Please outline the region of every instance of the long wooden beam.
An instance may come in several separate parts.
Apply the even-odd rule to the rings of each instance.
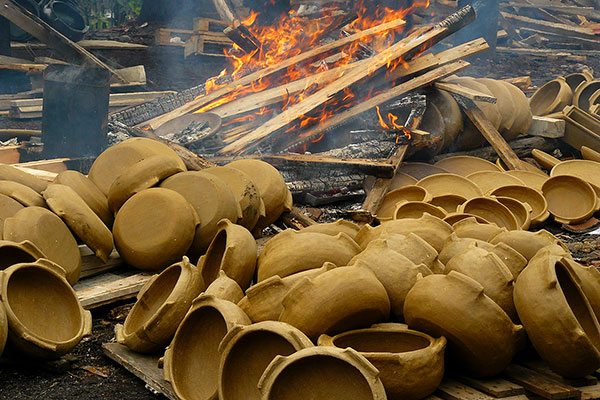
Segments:
[[[522,16],[519,16],[504,12],[500,12],[502,16],[513,23],[518,26],[532,28],[537,30],[544,31],[566,36],[595,40],[597,37],[592,29],[558,23],[539,20],[534,19]]]
[[[378,177],[391,178],[394,173],[394,167],[389,163],[385,161],[378,161],[370,159],[356,158],[341,158],[326,156],[315,154],[284,154],[282,155],[276,155],[262,156],[261,159],[275,166],[282,165],[295,165],[297,166],[310,165],[323,168],[332,167],[341,167],[371,175]]]

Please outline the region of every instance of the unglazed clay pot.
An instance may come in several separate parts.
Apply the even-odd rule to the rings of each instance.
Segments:
[[[279,171],[269,164],[259,160],[245,159],[243,160],[237,160],[227,164],[227,167],[238,169],[246,173],[255,184],[264,203],[265,209],[265,216],[260,218],[255,226],[254,233],[259,232],[264,228],[276,221],[284,211],[291,211],[293,203],[291,193],[287,187],[284,180]]]
[[[30,241],[50,260],[55,262],[65,270],[67,280],[72,286],[78,281],[81,270],[81,254],[76,241],[69,229],[59,217],[47,209],[38,207],[27,207],[17,213],[12,217],[5,220],[4,227],[4,239],[15,242]]]
[[[4,307],[1,302],[0,305],[0,355],[1,357],[6,343],[8,335],[8,322],[5,310],[4,311]]]
[[[410,185],[388,192],[384,197],[376,213],[377,220],[386,221],[393,219],[395,210],[397,205],[412,201],[427,201],[431,199],[431,195],[424,188],[414,185]]]
[[[484,241],[488,241],[490,240],[499,234],[507,231],[506,228],[501,228],[494,224],[484,223],[479,222],[476,218],[466,218],[451,225],[458,237],[465,238],[472,238]]]
[[[548,174],[547,174],[541,169],[529,162],[523,160],[519,160],[519,164],[523,169],[527,171],[536,173],[545,177],[548,177]],[[497,165],[506,172],[510,171],[509,170],[509,169],[505,164],[499,157],[496,161],[496,165]]]
[[[244,297],[244,293],[236,281],[227,276],[227,274],[222,270],[221,270],[218,277],[208,286],[204,293],[206,295],[211,295],[219,299],[226,300],[236,304]]]
[[[532,121],[532,113],[529,106],[529,102],[523,91],[514,85],[501,79],[500,81],[510,92],[518,113],[512,126],[508,132],[504,134],[505,140],[513,140],[521,134],[525,134],[528,131]]]
[[[76,294],[64,277],[64,270],[56,264],[45,259],[41,259],[33,263],[24,263],[14,265],[0,273],[0,299],[6,311],[9,325],[9,340],[12,345],[30,357],[45,359],[55,359],[69,352],[80,342],[82,338],[91,334],[92,320],[90,312],[82,309]]]
[[[398,171],[392,180],[389,190],[391,190],[390,191],[401,188],[405,186],[412,185],[416,184],[418,180],[415,178],[405,173],[399,172]]]
[[[551,170],[555,166],[562,161],[553,156],[538,149],[533,149],[531,152],[532,157],[544,168],[547,170]]]
[[[236,304],[227,301],[218,299],[213,296],[201,295],[193,301],[192,306],[179,326],[171,343],[166,350],[164,358],[164,379],[170,382],[177,397],[182,400],[201,399],[211,400],[217,398],[220,357],[218,350],[221,342],[225,335],[237,325],[250,325],[250,320]]]
[[[509,230],[521,229],[519,223],[513,213],[505,206],[492,197],[478,197],[469,200],[459,207],[459,212],[472,214],[480,216],[486,220],[497,225],[498,227],[505,228]]]
[[[561,110],[572,102],[573,98],[573,93],[571,89],[564,78],[560,77],[547,83],[537,90],[529,100],[529,105],[533,114],[533,115],[540,116],[547,115]]]
[[[548,178],[548,176],[544,174],[537,173],[537,172],[518,170],[512,170],[510,171],[505,171],[505,174],[513,176],[521,180],[524,184],[526,186],[530,187],[539,191],[541,191],[543,185]]]
[[[5,195],[0,194],[0,238],[2,238],[3,234],[4,220],[15,215],[19,211],[25,208],[22,204],[10,197]]]
[[[512,320],[517,320],[517,316],[513,298],[513,274],[497,255],[473,244],[466,249],[452,257],[446,264],[445,272],[456,271],[468,276],[476,281],[483,286],[485,294],[501,307]]]
[[[565,224],[575,224],[580,223],[590,218],[598,209],[598,199],[592,186],[587,182],[577,177],[565,175],[560,175],[548,179],[542,187],[542,191],[548,203],[548,210],[557,222]]]
[[[144,159],[154,155],[167,155],[176,161],[183,170],[186,170],[185,165],[173,150],[163,143],[147,138],[131,138],[111,147],[110,147],[98,156],[91,167],[88,176],[91,181],[108,197],[110,187],[115,180],[129,167]]]
[[[514,296],[515,304],[522,322],[526,329],[529,338],[539,354],[555,372],[567,378],[579,378],[592,373],[600,367],[600,327],[588,300],[578,284],[579,279],[570,273],[565,260],[560,256],[548,255],[544,257],[538,257],[526,267],[520,275],[515,285]]]
[[[326,262],[331,262],[337,265],[347,265],[348,261],[362,250],[357,243],[344,233],[333,236],[320,233],[302,233],[289,229],[267,242],[258,260],[257,269],[258,282],[278,274],[282,278],[295,273],[314,268],[319,268]]]
[[[480,196],[483,194],[480,188],[474,183],[466,178],[459,175],[447,173],[449,174],[437,174],[424,178],[417,182],[417,186],[423,187],[433,196],[445,194],[456,194],[468,199]]]
[[[593,75],[587,70],[580,73],[574,73],[567,75],[564,77],[567,83],[570,87],[574,94],[578,86],[585,82],[593,81]]]
[[[240,219],[236,222],[251,231],[254,227],[261,216],[265,217],[265,207],[257,187],[248,175],[239,169],[224,167],[212,167],[202,170],[203,172],[213,174],[227,184],[231,190],[234,196],[239,203],[242,215]]]
[[[585,82],[577,87],[574,93],[573,98],[572,104],[577,107],[587,112],[592,104],[591,99],[594,94],[600,89],[600,81],[596,80],[591,80],[593,81]],[[555,111],[561,111],[562,109]]]
[[[142,353],[151,353],[163,350],[172,338],[180,323],[191,306],[192,300],[196,298],[204,287],[199,270],[184,257],[182,261],[167,268],[161,274],[153,276],[138,293],[136,303],[129,313],[123,325],[117,325],[115,329],[117,341],[134,351]]]
[[[27,240],[17,243],[16,242],[0,240],[0,271],[5,269],[15,264],[24,263],[31,263],[36,261],[41,258],[46,258],[46,256],[42,253],[40,249],[31,242]]]
[[[293,287],[284,298],[282,304],[284,309],[280,315],[279,320],[290,324],[301,330],[312,340],[316,340],[321,333],[335,334],[348,330],[368,326],[374,323],[387,320],[390,312],[390,302],[385,288],[370,269],[363,267],[352,266],[336,268],[312,278],[304,278]]]
[[[484,84],[492,93],[496,97],[498,109],[502,118],[499,129],[500,133],[508,132],[514,123],[517,115],[517,109],[509,89],[498,80],[486,78],[481,78],[476,80]]]
[[[336,236],[340,233],[345,233],[353,239],[355,238],[360,228],[359,226],[351,222],[341,219],[331,223],[318,223],[304,228],[299,231],[302,233],[311,232],[316,233],[320,233],[327,234],[332,236]]]
[[[10,197],[17,201],[26,207],[36,206],[39,207],[46,207],[46,204],[42,196],[37,192],[29,187],[17,182],[0,180],[0,194]]]
[[[525,186],[513,185],[509,185],[498,188],[491,192],[491,196],[504,197],[510,197],[527,204],[532,208],[531,226],[535,226],[545,221],[549,217],[548,206],[547,202],[542,193],[534,189]]]
[[[223,400],[258,400],[262,398],[258,387],[258,383],[263,373],[267,367],[276,356],[288,356],[304,348],[314,347],[313,343],[299,330],[288,324],[275,321],[267,321],[245,326],[235,326],[224,338],[219,347],[221,358],[219,370],[219,398]]]
[[[566,253],[562,255],[562,262],[564,266],[568,268],[571,274],[577,282],[577,283],[581,288],[585,296],[588,300],[597,320],[600,321],[600,271],[594,266],[585,267],[571,259],[570,254]],[[554,252],[558,249],[554,248]],[[564,251],[561,247],[560,249]]]
[[[195,260],[207,250],[211,242],[219,229],[218,222],[225,218],[231,221],[237,221],[241,216],[241,210],[229,186],[214,175],[201,172],[193,171],[173,175],[161,183],[160,187],[175,191],[185,198],[193,208],[199,217],[200,224],[197,226],[193,243],[190,249],[190,259]]]
[[[439,111],[443,119],[444,127],[444,147],[448,147],[455,139],[458,134],[463,128],[463,117],[459,106],[452,96],[452,95],[447,92],[442,90],[434,89],[427,97],[436,107]]]
[[[438,174],[445,173],[449,172],[442,168],[428,163],[418,162],[406,162],[401,165],[399,169],[399,173],[403,173],[415,178],[415,179],[420,180],[428,176]]]
[[[438,256],[438,252],[428,243],[419,236],[418,236],[413,233],[409,233],[408,235],[396,234],[389,234],[385,233],[378,238],[387,240],[387,242],[389,247],[407,258],[417,265],[423,264],[430,268],[434,265],[435,261]]]
[[[323,346],[317,346],[301,350],[287,357],[278,356],[269,364],[259,382],[258,386],[264,400],[300,400],[309,398],[335,400],[386,400],[386,395],[384,387],[379,377],[379,371],[366,359],[354,350]]]
[[[254,323],[262,321],[273,320],[278,320],[279,316],[283,310],[282,300],[293,286],[304,278],[313,278],[336,267],[336,265],[331,263],[326,263],[320,268],[312,269],[300,272],[281,278],[277,275],[271,277],[254,285],[247,289],[245,297],[241,299],[238,303],[240,307]]]
[[[407,258],[394,250],[386,239],[381,239],[370,242],[366,249],[351,260],[348,264],[360,267],[365,267],[374,272],[377,278],[384,286],[389,298],[391,307],[391,312],[399,318],[402,318],[404,302],[407,294],[416,281],[418,273],[424,276],[432,274],[430,269],[423,264],[417,265]]]
[[[458,77],[448,79],[449,82],[455,83],[470,89],[492,96],[495,96],[485,85],[474,78],[470,77]],[[498,105],[496,104],[484,102],[476,102],[476,103],[496,129],[499,129],[502,118]],[[469,120],[465,125],[465,131],[467,125],[471,125]]]
[[[536,232],[521,231],[512,231],[499,233],[499,234],[488,241],[493,244],[504,243],[516,250],[527,259],[531,260],[539,250],[547,246],[556,244],[559,245],[568,251],[567,247],[557,238],[549,232],[545,230],[541,230]]]
[[[445,158],[436,162],[435,165],[444,169],[451,173],[467,177],[467,176],[476,172],[487,171],[501,171],[498,167],[492,163],[482,158],[470,156],[453,156],[451,157]]]
[[[528,230],[531,224],[531,216],[533,211],[529,204],[525,203],[513,198],[509,197],[497,196],[499,197],[495,197],[497,201],[507,207],[516,218],[521,230]]]
[[[28,173],[21,170],[10,165],[0,163],[0,180],[4,180],[16,182],[26,186],[30,188],[39,193],[44,190],[48,186],[48,182],[42,180]]]
[[[600,153],[586,146],[581,146],[580,150],[582,155],[583,159],[598,162],[600,162]]]
[[[118,176],[110,186],[108,194],[108,205],[112,212],[116,214],[123,204],[132,196],[144,190],[152,187],[170,176],[185,170],[177,159],[167,155],[153,155],[134,164],[125,169],[122,174]]]
[[[77,171],[67,170],[58,174],[54,180],[54,183],[60,184],[71,187],[101,219],[108,228],[112,228],[114,220],[113,214],[108,207],[108,201],[105,194],[86,176]]]
[[[567,160],[556,165],[552,170],[550,174],[551,177],[562,175],[576,176],[588,182],[593,187],[596,192],[596,194],[600,199],[600,163],[587,160]]]
[[[113,231],[116,247],[119,253],[129,265],[142,270],[159,271],[182,259],[192,244],[198,220],[198,216],[183,196],[172,190],[161,188],[151,188],[143,191],[131,197],[120,209],[115,220]]]
[[[480,188],[482,192],[487,194],[500,187],[508,185],[525,185],[523,181],[515,177],[499,171],[479,171],[481,172],[476,172],[467,176],[467,178],[474,182]]]
[[[221,270],[225,272],[228,276],[236,281],[243,290],[247,289],[250,285],[256,269],[257,259],[257,245],[252,235],[247,229],[242,226],[231,223],[228,219],[222,219],[217,225],[218,230],[205,255],[201,257],[198,263],[198,267],[202,272],[205,285],[211,284],[218,276]]]
[[[414,219],[422,217],[426,213],[438,218],[443,219],[447,214],[443,208],[435,206],[429,203],[421,201],[412,201],[403,203],[397,205],[392,219],[397,220],[410,218]]]
[[[444,195],[439,195],[432,198],[429,203],[435,206],[442,208],[447,214],[451,213],[455,213],[460,205],[461,205],[468,200],[461,196],[453,194],[448,194]],[[442,218],[443,220],[447,215]]]
[[[426,106],[422,121],[419,127],[422,130],[428,133],[432,143],[430,146],[425,147],[420,151],[432,157],[440,153],[445,143],[445,133],[446,129],[444,125],[444,119],[441,113],[434,103],[429,102]]]
[[[99,258],[105,263],[114,247],[112,233],[101,220],[77,194],[74,190],[67,186],[58,184],[50,184],[42,193],[50,209],[63,220],[66,224],[95,254]]]
[[[448,223],[448,224],[453,225],[456,223],[465,219],[471,218],[475,218],[476,221],[482,224],[490,224],[490,222],[479,216],[472,214],[467,213],[453,212],[454,213],[449,213],[443,220]]]
[[[490,377],[499,373],[507,367],[524,340],[523,326],[513,324],[505,312],[492,300],[484,294],[484,288],[474,280],[460,273],[453,271],[446,275],[435,274],[418,280],[406,298],[404,314],[409,327],[425,332],[435,337],[444,336],[448,339],[447,358],[477,377]]]
[[[403,324],[395,324],[391,323],[376,325],[370,328],[351,331],[331,337],[327,335],[321,335],[318,340],[319,346],[334,346],[340,348],[352,348],[361,354],[379,370],[381,380],[385,388],[388,400],[417,400],[425,398],[434,392],[440,384],[444,374],[444,353],[446,345],[445,337],[434,338],[424,333],[409,329]]]

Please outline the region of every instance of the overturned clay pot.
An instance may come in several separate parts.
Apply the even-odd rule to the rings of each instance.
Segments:
[[[496,236],[503,232],[507,232],[507,228],[499,228],[496,224],[483,223],[472,217],[460,220],[452,225],[453,228],[458,237],[465,238],[472,238],[484,241],[489,241]]]
[[[48,182],[42,180],[32,175],[13,166],[5,164],[0,164],[0,180],[4,180],[11,181],[22,184],[32,189],[38,193],[40,193],[48,186]]]
[[[385,324],[375,325],[369,328],[346,332],[332,337],[325,335],[320,336],[318,342],[320,346],[332,346],[340,348],[352,348],[361,354],[379,370],[381,380],[384,385],[388,400],[417,400],[425,398],[434,392],[440,384],[444,374],[444,353],[446,345],[445,337],[434,338],[424,333],[409,329],[405,324]]]
[[[301,350],[287,357],[278,356],[269,364],[259,382],[258,386],[264,400],[299,400],[309,398],[335,400],[386,400],[386,395],[384,387],[379,377],[379,372],[368,360],[352,349],[342,349],[325,346],[318,346]]]
[[[206,288],[204,294],[213,296],[217,298],[222,300],[226,300],[236,304],[244,297],[244,293],[236,281],[227,276],[227,274],[222,270],[221,270],[218,277]]]
[[[3,351],[7,341],[8,333],[8,322],[6,314],[4,307],[0,301],[0,356],[2,356]]]
[[[205,288],[199,271],[185,256],[182,262],[176,263],[164,270],[161,274],[153,276],[139,292],[136,303],[129,313],[123,326],[117,325],[115,329],[117,341],[134,351],[142,353],[151,353],[163,350],[172,338],[180,323],[189,309],[193,299]]]
[[[559,159],[549,154],[538,149],[533,149],[531,152],[532,157],[545,169],[550,171],[554,166],[561,162]]]
[[[484,84],[492,93],[497,100],[497,106],[501,116],[501,120],[499,129],[500,133],[505,134],[510,131],[516,119],[518,112],[515,102],[513,100],[512,95],[508,88],[498,80],[486,78],[481,78],[476,80]]]
[[[13,265],[23,263],[32,263],[41,258],[46,258],[39,248],[30,241],[26,240],[19,243],[8,241],[0,240],[0,271],[8,268]]]
[[[598,209],[599,201],[593,188],[589,183],[577,177],[565,175],[561,175],[550,178],[546,181],[542,188],[542,192],[548,203],[548,210],[557,222],[565,224],[576,224],[588,220]]]
[[[572,102],[573,98],[573,93],[571,89],[564,78],[560,77],[545,84],[535,92],[529,101],[529,105],[531,109],[532,114],[536,116],[541,116],[550,114],[561,110]]]
[[[19,211],[24,208],[25,208],[22,204],[10,197],[2,194],[0,194],[0,238],[4,237],[3,236],[4,220],[13,216]]]
[[[29,187],[17,182],[0,180],[0,194],[10,197],[22,204],[23,206],[28,207],[36,206],[45,208],[46,204],[43,198],[40,194]]]
[[[524,182],[517,178],[513,176],[509,175],[504,172],[496,171],[479,171],[481,172],[476,172],[467,176],[467,178],[474,182],[480,188],[483,193],[487,194],[500,187],[508,185],[524,185]]]
[[[519,223],[513,213],[505,206],[492,197],[479,197],[469,200],[459,207],[459,212],[477,215],[494,224],[501,228],[505,228],[508,230],[513,230],[520,229]]]
[[[219,369],[219,398],[223,400],[258,400],[262,398],[258,387],[258,383],[266,368],[276,356],[288,356],[304,348],[314,347],[313,343],[299,330],[288,324],[275,321],[267,321],[245,326],[236,325],[223,339],[219,347],[221,355],[221,361]]]
[[[499,197],[495,197],[497,201],[507,207],[516,218],[521,230],[528,230],[531,224],[531,216],[533,211],[527,202],[525,203],[510,197],[497,196]]]
[[[432,198],[429,203],[444,210],[446,214],[455,213],[460,205],[461,205],[468,200],[461,196],[453,194],[447,194],[443,195],[439,195]],[[443,220],[447,215],[442,218]]]
[[[511,185],[498,188],[491,192],[491,196],[502,197],[510,197],[527,204],[531,207],[532,211],[531,218],[531,226],[535,226],[543,222],[548,218],[550,214],[548,211],[548,204],[542,193],[534,189],[525,186],[515,185]]]
[[[302,233],[310,232],[317,233],[321,233],[333,236],[336,236],[340,233],[344,233],[353,239],[354,239],[361,228],[357,225],[348,221],[339,219],[341,220],[330,223],[318,223],[304,228],[299,231]]]
[[[442,159],[436,162],[435,165],[444,169],[451,173],[466,177],[476,172],[487,171],[501,171],[498,167],[492,163],[482,158],[470,156],[453,156]]]
[[[568,251],[567,247],[557,238],[549,232],[545,230],[541,230],[536,232],[532,232],[519,230],[499,233],[499,234],[488,241],[492,244],[504,243],[516,250],[528,260],[531,260],[539,250],[547,246],[554,245],[559,245]]]
[[[438,218],[443,219],[447,214],[443,208],[435,206],[429,203],[421,201],[412,201],[403,203],[397,205],[394,214],[394,220],[397,220],[410,218],[414,219],[422,217],[426,213]]]
[[[80,342],[83,337],[91,335],[92,321],[90,312],[83,310],[74,291],[64,277],[64,270],[56,264],[44,259],[40,259],[34,263],[24,263],[14,265],[0,273],[0,299],[8,317],[9,327],[9,340],[11,344],[30,357],[44,359],[55,359],[69,352]]]
[[[452,95],[447,92],[442,90],[434,89],[427,97],[431,102],[439,111],[443,119],[444,127],[444,147],[448,147],[455,139],[458,134],[463,128],[463,117],[459,106],[452,96]]]
[[[423,264],[430,268],[433,266],[438,256],[438,252],[428,243],[420,237],[410,232],[408,235],[394,234],[382,234],[379,238],[387,241],[389,247],[393,250],[399,253],[417,265]]]
[[[475,218],[476,221],[481,224],[490,224],[490,222],[483,218],[479,216],[477,216],[473,214],[456,212],[452,212],[447,215],[443,220],[452,226],[458,222],[469,218]]]
[[[583,159],[598,162],[600,162],[600,153],[586,146],[581,146],[580,150],[582,155]]]
[[[528,100],[523,91],[514,85],[501,79],[500,83],[504,85],[510,92],[514,103],[515,103],[517,112],[518,112],[514,122],[508,132],[503,135],[507,141],[516,139],[519,135],[527,133],[532,121],[532,114]]]
[[[413,201],[427,201],[431,199],[431,195],[423,188],[415,185],[405,186],[405,187],[388,192],[384,197],[376,213],[377,220],[384,221],[393,219],[395,210],[397,205]]]
[[[445,194],[456,194],[468,199],[480,196],[483,194],[480,188],[474,183],[468,179],[462,176],[454,174],[437,174],[421,179],[416,185],[423,187],[433,196]]]

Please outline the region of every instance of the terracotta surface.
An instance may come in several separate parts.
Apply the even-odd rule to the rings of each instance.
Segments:
[[[514,85],[502,80],[499,81],[510,91],[514,103],[515,103],[518,114],[509,132],[504,135],[505,139],[509,140],[513,140],[521,134],[525,134],[528,131],[532,121],[532,114],[528,100],[523,91]]]
[[[222,219],[217,225],[218,229],[205,255],[201,257],[198,263],[198,267],[201,271],[205,284],[209,285],[217,278],[221,270],[225,272],[227,276],[236,281],[241,288],[245,290],[249,287],[255,273],[257,261],[257,245],[252,235],[247,229],[242,226],[231,223],[228,219]]]
[[[593,75],[587,70],[580,73],[574,73],[567,75],[564,77],[567,83],[571,88],[574,94],[579,85],[585,82],[593,81]]]
[[[63,220],[73,233],[93,251],[97,257],[106,262],[114,247],[113,237],[111,232],[102,221],[76,193],[74,190],[67,186],[58,184],[51,184],[42,193],[50,209]]]
[[[494,198],[490,197],[476,197],[469,200],[459,207],[459,212],[472,214],[480,216],[486,220],[497,225],[498,227],[513,230],[520,228],[519,222],[509,209]]]
[[[352,349],[340,349],[332,347],[319,346],[301,350],[287,357],[277,356],[269,365],[259,382],[259,389],[263,400],[299,400],[309,398],[335,400],[386,400],[386,394],[377,369],[362,356]]]
[[[572,176],[563,175],[550,178],[543,186],[542,191],[548,203],[548,209],[557,222],[565,224],[575,224],[580,223],[590,218],[598,209],[598,199],[594,190],[590,184],[579,178]]]
[[[34,263],[25,263],[13,265],[0,274],[0,299],[8,317],[9,331],[9,340],[12,345],[29,357],[47,359],[55,359],[69,352],[80,342],[82,338],[91,334],[92,324],[92,319],[89,311],[84,311],[79,302],[76,294],[64,277],[64,270],[54,263],[41,259]]]
[[[550,170],[556,165],[562,161],[549,154],[538,149],[533,149],[531,153],[532,157],[545,169]]]
[[[452,78],[446,79],[452,83],[456,83],[467,88],[495,97],[493,92],[486,88],[488,87],[476,79],[471,77],[458,77],[456,78]],[[476,103],[496,129],[499,128],[502,120],[502,116],[497,104],[484,102],[476,102]],[[469,124],[471,124],[469,119]]]
[[[454,141],[458,134],[464,127],[463,118],[460,108],[450,93],[442,90],[434,89],[427,97],[438,109],[443,119],[444,127],[444,146],[447,147]]]
[[[581,146],[580,150],[583,158],[587,160],[598,162],[600,162],[600,153],[586,146]]]
[[[353,239],[355,238],[360,228],[359,226],[352,222],[341,219],[331,223],[318,223],[304,228],[300,230],[301,233],[312,232],[317,233],[321,233],[336,236],[340,233],[345,233]]]
[[[429,137],[432,141],[433,145],[422,148],[422,153],[432,156],[439,154],[444,146],[445,142],[445,132],[446,130],[443,117],[440,111],[433,102],[429,102],[426,107],[421,124],[419,125],[419,129],[429,133]]]
[[[409,233],[408,235],[394,234],[389,234],[385,233],[379,237],[386,240],[390,248],[404,256],[417,265],[424,264],[431,269],[439,253],[432,246],[419,236],[413,233]]]
[[[456,194],[468,199],[480,196],[483,194],[480,188],[474,183],[468,179],[459,175],[447,173],[448,174],[439,174],[427,177],[420,180],[416,185],[423,187],[433,196],[445,194]]]
[[[432,198],[429,203],[440,208],[444,209],[447,214],[456,212],[459,206],[463,204],[467,199],[461,196],[453,194],[447,194],[445,195],[439,195]]]
[[[427,201],[431,199],[431,196],[426,189],[415,185],[409,185],[389,192],[385,195],[376,213],[376,216],[380,221],[393,219],[396,205],[411,201]]]
[[[484,288],[473,279],[452,270],[448,275],[433,275],[420,279],[409,293],[405,303],[404,314],[409,327],[425,332],[435,337],[444,336],[448,339],[447,359],[476,377],[490,377],[499,373],[507,367],[522,344],[524,339],[523,326],[514,325],[504,311],[492,300],[484,294]]]
[[[578,284],[579,278],[571,274],[562,257],[549,255],[543,257],[538,257],[523,270],[515,285],[514,299],[521,320],[527,331],[528,336],[538,353],[556,373],[568,378],[579,378],[592,373],[600,367],[600,327],[589,302]]]
[[[507,231],[506,228],[501,228],[494,224],[484,223],[479,222],[476,218],[467,218],[453,224],[452,227],[457,236],[463,238],[475,238],[484,241],[488,241],[503,232]]]
[[[425,398],[434,392],[440,384],[444,374],[444,353],[446,345],[445,337],[434,338],[424,333],[409,329],[405,324],[388,323],[375,325],[370,328],[351,331],[331,337],[327,335],[320,336],[318,342],[320,346],[334,346],[340,348],[352,348],[361,354],[379,370],[379,376],[385,388],[388,400],[417,400]]]
[[[72,285],[78,281],[81,270],[81,254],[76,241],[66,224],[56,215],[47,209],[38,207],[28,207],[19,211],[12,217],[5,220],[4,227],[4,239],[15,242],[30,241],[50,259],[61,266],[66,272],[67,281]]]
[[[547,83],[537,90],[529,100],[529,105],[533,114],[533,115],[540,116],[547,115],[561,110],[573,101],[573,92],[564,78],[560,77]]]
[[[533,211],[529,204],[510,197],[497,196],[495,199],[509,209],[516,218],[521,230],[528,230],[531,224],[531,219]]]
[[[8,333],[8,322],[5,310],[4,311],[4,307],[1,302],[0,305],[0,356],[2,356],[3,351],[7,341]]]
[[[197,224],[198,218],[193,209],[183,196],[172,190],[161,188],[153,188],[142,191],[130,198],[119,211],[116,217],[113,230],[114,238],[117,250],[129,265],[142,270],[159,271],[182,259],[192,244]]]
[[[552,177],[560,175],[569,175],[578,177],[590,183],[596,192],[597,195],[600,199],[600,164],[594,161],[584,160],[567,160],[569,161],[564,161],[557,165],[551,170],[550,175]]]
[[[583,110],[588,111],[591,105],[592,105],[591,98],[600,88],[600,81],[596,80],[585,82],[577,87],[575,91],[573,96],[573,100],[572,104],[582,109]],[[556,110],[558,111],[562,110],[562,107],[560,110]]]
[[[321,333],[336,334],[346,330],[364,327],[377,322],[385,321],[389,318],[390,308],[390,302],[385,288],[370,269],[364,267],[351,266],[347,267],[338,267],[312,278],[304,278],[293,287],[285,296],[282,303],[284,309],[280,315],[279,320],[290,324],[301,330],[312,340],[316,340]]]
[[[208,286],[204,293],[204,294],[213,296],[219,299],[226,300],[236,304],[244,297],[244,293],[236,281],[227,276],[227,274],[222,270],[221,270],[218,277]]]
[[[479,187],[484,194],[487,194],[500,187],[508,185],[525,185],[523,181],[518,178],[499,171],[480,171],[466,176]]]
[[[536,166],[530,163],[523,160],[520,160],[520,165],[527,171],[535,173],[540,175],[544,177],[548,177],[548,175],[542,170]],[[502,169],[508,173],[509,169],[499,157],[496,161],[496,165],[497,165]]]
[[[4,220],[15,215],[19,211],[24,208],[25,208],[22,204],[10,197],[2,194],[0,194],[0,239],[3,235],[4,224]]]
[[[26,207],[36,206],[45,208],[46,204],[43,198],[40,194],[29,187],[19,183],[11,181],[0,180],[0,194],[10,197],[17,201]]]
[[[549,217],[548,204],[542,193],[532,188],[516,185],[510,185],[498,188],[491,192],[492,196],[510,197],[527,204],[532,208],[531,222],[531,226],[535,226],[545,221]]]
[[[300,331],[289,324],[273,321],[267,321],[247,326],[235,326],[225,337],[219,347],[221,358],[219,370],[219,398],[223,400],[258,400],[262,398],[258,386],[259,380],[267,367],[276,356],[288,356],[304,348],[314,347],[313,343]]]
[[[397,172],[393,179],[392,180],[389,190],[391,191],[405,186],[417,184],[416,183],[418,180],[410,175],[407,174],[402,172]]]
[[[509,132],[515,121],[519,111],[512,97],[511,91],[498,80],[486,78],[479,78],[477,81],[484,84],[492,93],[496,98],[498,100],[496,104],[502,118],[500,123],[499,132],[502,133]]]
[[[45,254],[42,253],[40,249],[31,242],[27,240],[18,243],[10,241],[0,240],[0,271],[5,269],[15,264],[24,263],[31,263],[36,261],[41,258],[46,258]]]
[[[344,233],[333,236],[320,233],[301,233],[288,229],[267,242],[258,260],[257,269],[257,278],[259,282],[277,274],[282,278],[295,273],[314,268],[319,268],[326,262],[331,262],[339,266],[347,265],[348,261],[362,250],[356,242]]]
[[[193,301],[192,306],[179,326],[171,343],[165,352],[164,361],[164,378],[171,384],[176,395],[182,400],[217,399],[219,366],[220,362],[219,345],[228,332],[238,325],[250,325],[250,320],[236,304],[224,300],[220,300],[212,296],[201,295]]]
[[[6,180],[16,182],[26,186],[30,188],[39,193],[44,190],[48,186],[48,182],[42,180],[28,173],[21,170],[10,165],[0,163],[0,180]]]
[[[566,246],[557,238],[546,230],[542,230],[535,232],[524,231],[513,231],[501,233],[489,240],[491,244],[504,243],[513,248],[526,258],[526,259],[531,260],[539,250],[549,245],[558,244],[566,250],[568,250]]]
[[[594,265],[586,267],[569,258],[570,254],[562,254],[563,258],[562,262],[573,276],[577,283],[581,288],[585,296],[588,300],[597,320],[600,321],[600,272]]]
[[[113,214],[108,207],[108,201],[106,195],[86,176],[77,171],[71,170],[67,170],[58,174],[53,182],[71,187],[101,219],[108,228],[112,228],[114,220]]]
[[[523,182],[525,186],[527,186],[537,190],[541,191],[543,185],[548,178],[548,176],[536,172],[519,170],[512,170],[510,171],[506,171],[505,174],[513,176],[517,178]]]
[[[426,213],[438,218],[443,219],[448,213],[442,208],[423,201],[408,201],[410,202],[401,203],[397,205],[394,214],[394,219],[396,220],[409,218],[414,219],[422,217]]]
[[[471,218],[475,218],[476,221],[482,224],[489,224],[490,222],[479,216],[472,214],[467,213],[453,212],[454,213],[449,213],[443,220],[449,224],[452,225],[456,224],[456,223],[465,219]]]
[[[443,173],[449,172],[440,167],[436,166],[432,164],[420,162],[403,162],[398,171],[398,172],[406,174],[418,180],[422,179],[428,176]]]
[[[115,330],[117,341],[122,344],[137,352],[148,353],[162,351],[171,340],[183,318],[191,306],[192,300],[196,298],[204,287],[199,270],[184,256],[184,260],[165,269],[160,275],[155,275],[138,293],[136,303],[129,313],[123,325],[117,325]]]

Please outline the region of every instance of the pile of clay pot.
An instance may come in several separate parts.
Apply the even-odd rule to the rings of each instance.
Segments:
[[[444,151],[458,151],[474,149],[487,144],[477,127],[461,111],[460,107],[450,94],[442,90],[434,89],[427,95],[427,107],[419,129],[429,132],[432,138],[440,138],[434,148],[430,148],[428,153],[432,156]],[[526,96],[519,88],[505,81],[485,78],[479,79],[468,77],[449,77],[446,81],[497,98],[497,103],[476,102],[488,119],[507,141],[513,140],[519,136],[528,132],[532,119],[532,114],[529,108]]]

